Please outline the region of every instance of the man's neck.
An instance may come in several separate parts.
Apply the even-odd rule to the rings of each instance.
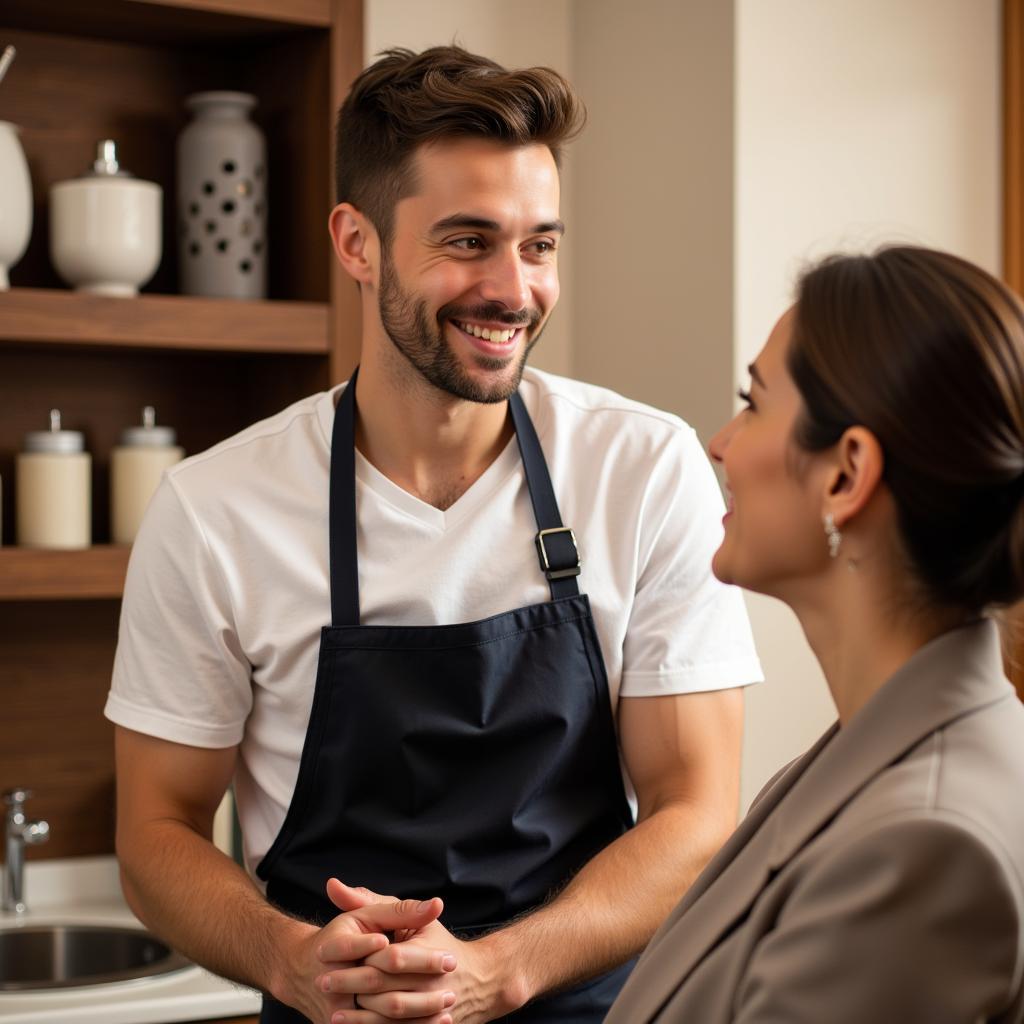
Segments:
[[[360,368],[357,385],[356,447],[379,472],[407,492],[443,511],[455,503],[498,457],[514,433],[507,402],[484,404],[461,400],[440,392],[417,375],[398,376],[377,361],[365,359]]]

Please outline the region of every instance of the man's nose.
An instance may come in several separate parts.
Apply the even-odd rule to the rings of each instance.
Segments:
[[[510,310],[519,310],[528,307],[531,303],[532,294],[527,270],[518,252],[500,252],[493,255],[492,259],[488,260],[487,273],[481,287],[482,297],[488,301],[498,302]]]

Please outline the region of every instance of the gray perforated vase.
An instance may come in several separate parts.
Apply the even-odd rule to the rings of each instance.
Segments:
[[[180,284],[182,293],[197,296],[257,299],[266,295],[266,148],[262,131],[248,118],[257,101],[253,95],[239,92],[211,91],[191,95],[185,102],[194,117],[179,136],[177,147],[177,196]]]

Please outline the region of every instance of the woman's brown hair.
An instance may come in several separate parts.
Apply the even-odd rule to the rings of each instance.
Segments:
[[[976,612],[987,606],[1009,604],[1024,595],[1024,315],[1019,298],[989,273],[958,257],[925,248],[890,246],[868,256],[831,256],[800,278],[788,367],[804,402],[794,439],[802,450],[819,451],[834,445],[849,426],[863,425],[876,436],[885,454],[884,477],[897,506],[902,546],[931,603]]]
[[[461,137],[479,137],[517,146],[535,143],[547,145],[558,163],[562,145],[581,131],[585,116],[584,108],[568,82],[558,72],[541,67],[509,71],[493,61],[452,45],[428,49],[418,54],[404,48],[388,49],[357,77],[338,114],[336,133],[335,176],[337,202],[350,202],[370,219],[386,246],[390,241],[395,203],[416,188],[410,164],[416,148],[426,143]]]

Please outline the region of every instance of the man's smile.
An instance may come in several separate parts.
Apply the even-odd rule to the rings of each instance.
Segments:
[[[511,346],[516,341],[522,328],[496,324],[485,324],[468,321],[453,320],[451,321],[461,332],[494,345],[504,345]]]

